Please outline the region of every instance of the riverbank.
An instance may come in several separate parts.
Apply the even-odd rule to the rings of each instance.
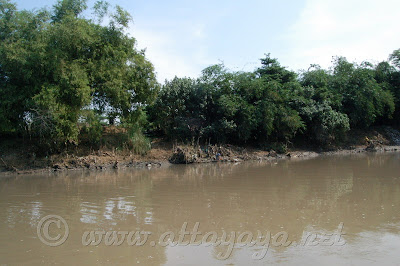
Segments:
[[[263,160],[268,161],[286,159],[302,159],[311,158],[323,155],[343,155],[367,152],[393,152],[400,151],[400,132],[390,127],[380,127],[368,130],[350,132],[347,139],[339,145],[322,148],[300,143],[293,147],[289,147],[285,153],[279,153],[272,149],[263,150],[252,147],[242,147],[231,145],[209,145],[203,146],[177,145],[159,140],[153,140],[151,150],[145,155],[141,156],[125,150],[111,149],[102,150],[78,149],[71,150],[49,156],[38,158],[33,151],[31,147],[16,139],[3,140],[0,144],[0,172],[7,174],[23,174],[35,172],[50,172],[80,170],[84,169],[96,171],[102,171],[108,169],[118,169],[131,168],[135,169],[146,168],[158,168],[173,163],[180,164],[226,162],[238,163],[251,160]]]

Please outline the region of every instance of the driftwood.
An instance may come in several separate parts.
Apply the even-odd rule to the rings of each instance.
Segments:
[[[19,170],[13,166],[6,165],[8,164],[3,160],[4,159],[0,157],[0,158],[4,165],[6,170],[10,171],[14,171],[15,172]]]
[[[233,155],[233,151],[228,147],[213,145],[208,145],[204,147],[198,146],[184,146],[176,147],[172,155],[169,160],[171,163],[178,164],[188,164],[197,162],[202,161],[205,159],[213,161],[218,160],[222,157],[228,158]]]

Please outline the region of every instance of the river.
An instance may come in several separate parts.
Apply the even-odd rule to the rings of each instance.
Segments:
[[[145,265],[259,265],[272,264],[295,265],[363,265],[368,264],[394,265],[400,262],[400,153],[370,154],[339,156],[321,156],[316,158],[300,160],[284,160],[268,162],[220,163],[189,165],[173,165],[141,170],[77,171],[28,175],[0,176],[0,265],[72,265],[76,264],[127,265],[139,263]],[[116,233],[121,243],[109,240]],[[133,242],[133,234],[140,237]],[[199,234],[193,238],[194,231]]]

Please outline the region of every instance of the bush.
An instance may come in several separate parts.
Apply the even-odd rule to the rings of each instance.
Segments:
[[[132,127],[132,128],[128,130],[128,139],[127,144],[129,149],[133,150],[134,154],[145,155],[151,148],[151,143],[147,137],[143,134],[142,130],[138,127]]]
[[[85,116],[84,116],[80,119],[84,120],[84,124],[82,128],[81,129],[79,139],[81,141],[87,141],[89,145],[93,147],[94,148],[99,148],[101,144],[101,141],[103,133],[103,127],[100,122],[100,117],[93,112],[89,111],[87,111]]]

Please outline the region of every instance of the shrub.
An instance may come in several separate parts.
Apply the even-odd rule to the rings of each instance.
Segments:
[[[151,148],[151,143],[149,139],[143,134],[142,130],[138,127],[133,127],[128,130],[128,139],[127,144],[129,149],[133,150],[134,154],[145,155]]]

